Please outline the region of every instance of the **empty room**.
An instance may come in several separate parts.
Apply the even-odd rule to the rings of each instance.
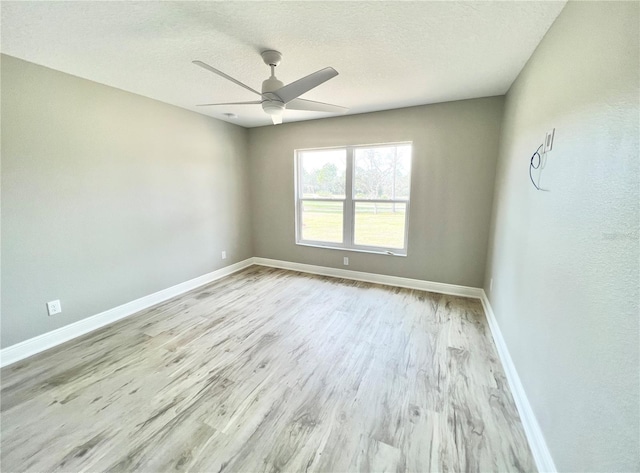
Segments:
[[[0,59],[1,181],[0,467],[3,472],[640,472],[640,1],[589,1],[253,1],[1,1]]]

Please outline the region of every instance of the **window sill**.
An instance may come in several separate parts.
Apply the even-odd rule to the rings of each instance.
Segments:
[[[317,244],[308,243],[300,242],[296,242],[296,245],[310,247],[326,249],[335,250],[354,252],[363,253],[374,254],[387,256],[406,257],[406,253],[397,253],[390,250],[376,250],[356,248],[348,248]]]

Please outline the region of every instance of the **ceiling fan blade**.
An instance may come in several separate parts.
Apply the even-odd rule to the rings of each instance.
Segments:
[[[227,105],[237,105],[256,104],[260,104],[263,102],[259,101],[248,101],[246,102],[241,102],[221,103],[200,104],[196,105],[199,106],[208,106]]]
[[[282,124],[283,121],[282,116],[281,114],[273,114],[275,115],[271,115],[272,121],[274,125],[281,124]]]
[[[193,64],[197,65],[216,74],[217,74],[226,79],[256,94],[261,95],[261,93],[250,87],[235,79],[221,71],[203,62],[198,60],[193,60]]]
[[[286,109],[289,110],[315,111],[319,112],[338,113],[346,113],[348,110],[348,108],[330,104],[297,98],[292,100],[286,104]]]
[[[327,67],[282,87],[272,93],[278,96],[285,104],[338,75],[337,71],[331,67]]]

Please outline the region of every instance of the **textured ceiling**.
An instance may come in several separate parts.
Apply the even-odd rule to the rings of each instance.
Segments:
[[[4,53],[68,73],[250,127],[271,124],[259,105],[195,108],[198,103],[254,100],[258,96],[190,63],[197,58],[258,89],[269,74],[258,52],[265,49],[281,50],[284,59],[275,73],[285,84],[329,65],[341,74],[302,97],[347,106],[350,114],[501,94],[505,93],[566,3],[562,1],[502,2],[87,2],[1,2],[1,49]],[[286,111],[284,122],[326,117],[323,113]],[[224,112],[238,113],[238,119],[227,119]]]

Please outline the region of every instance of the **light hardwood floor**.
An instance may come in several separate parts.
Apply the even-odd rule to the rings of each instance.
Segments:
[[[3,471],[91,471],[324,472],[535,471],[535,466],[479,301],[475,300],[254,266],[2,370],[1,413],[1,458]]]

